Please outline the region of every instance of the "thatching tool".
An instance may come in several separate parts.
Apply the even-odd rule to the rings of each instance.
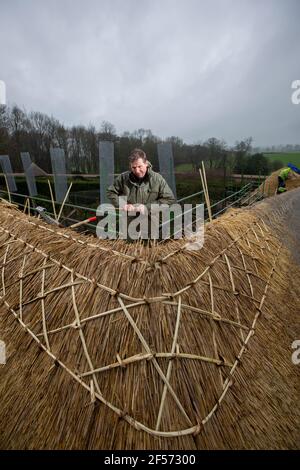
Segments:
[[[68,227],[72,229],[73,229],[85,224],[87,224],[91,222],[93,222],[97,220],[97,217],[95,216],[89,218],[74,224]]]
[[[34,208],[37,212],[48,224],[60,226],[59,222],[54,219],[45,213],[47,209],[41,206],[38,206]]]

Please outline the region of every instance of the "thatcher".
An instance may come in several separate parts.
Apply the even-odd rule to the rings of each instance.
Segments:
[[[258,193],[265,197],[269,197],[274,195],[277,191],[278,185],[278,177],[283,168],[281,168],[270,175],[266,179],[259,187],[254,194]],[[285,182],[287,191],[291,190],[300,186],[300,175],[296,174],[295,172],[291,172],[289,178]]]
[[[300,189],[262,203],[249,210],[233,210],[206,227],[204,249],[197,250],[197,242],[191,244],[184,240],[174,240],[150,247],[118,241],[102,241],[50,226],[35,218],[29,218],[11,205],[0,203],[0,339],[6,342],[7,363],[0,366],[0,449],[166,449],[265,448],[297,448],[299,444],[299,368],[291,362],[293,340],[300,338],[299,323],[299,288],[296,281],[300,269],[292,259],[295,241],[287,225],[280,223],[293,214],[293,208],[300,200]]]

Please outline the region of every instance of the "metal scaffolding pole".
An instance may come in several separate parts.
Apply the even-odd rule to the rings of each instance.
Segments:
[[[33,170],[31,158],[29,152],[21,152],[21,158],[27,183],[29,194],[31,196],[35,196],[38,194],[36,184],[34,171]]]
[[[173,192],[175,198],[177,198],[176,191],[176,185],[174,169],[173,152],[171,143],[161,143],[157,145],[158,155],[159,161],[160,173],[165,179]]]
[[[114,143],[109,141],[99,141],[99,158],[100,180],[100,200],[101,204],[108,203],[109,201],[107,197],[106,192],[107,188],[113,183],[114,179]]]
[[[11,165],[10,159],[8,155],[1,155],[0,158],[0,163],[2,167],[3,174],[5,175],[9,191],[12,192],[16,192],[17,188]]]
[[[64,199],[67,192],[67,180],[66,171],[65,154],[63,149],[59,148],[51,148],[50,151],[52,167],[53,172],[54,176],[55,194],[56,200],[58,203],[62,203]]]

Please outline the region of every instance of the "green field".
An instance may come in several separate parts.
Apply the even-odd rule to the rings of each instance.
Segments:
[[[291,163],[300,168],[300,153],[293,152],[289,153],[283,153],[277,152],[279,153],[264,153],[265,156],[273,161],[277,160],[281,161],[285,166],[289,163]]]
[[[175,166],[175,172],[191,172],[193,171],[193,167],[191,163],[183,163],[185,164],[180,164]]]

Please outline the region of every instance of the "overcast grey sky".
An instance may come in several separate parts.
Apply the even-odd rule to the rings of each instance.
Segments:
[[[7,102],[53,115],[67,125],[93,123],[98,129],[103,119],[113,123],[119,133],[143,127],[162,137],[177,135],[190,144],[213,136],[224,139],[230,144],[241,138],[253,136],[254,145],[300,143],[300,105],[291,104],[291,83],[300,77],[300,0],[61,0],[0,0],[0,78],[6,82]]]

